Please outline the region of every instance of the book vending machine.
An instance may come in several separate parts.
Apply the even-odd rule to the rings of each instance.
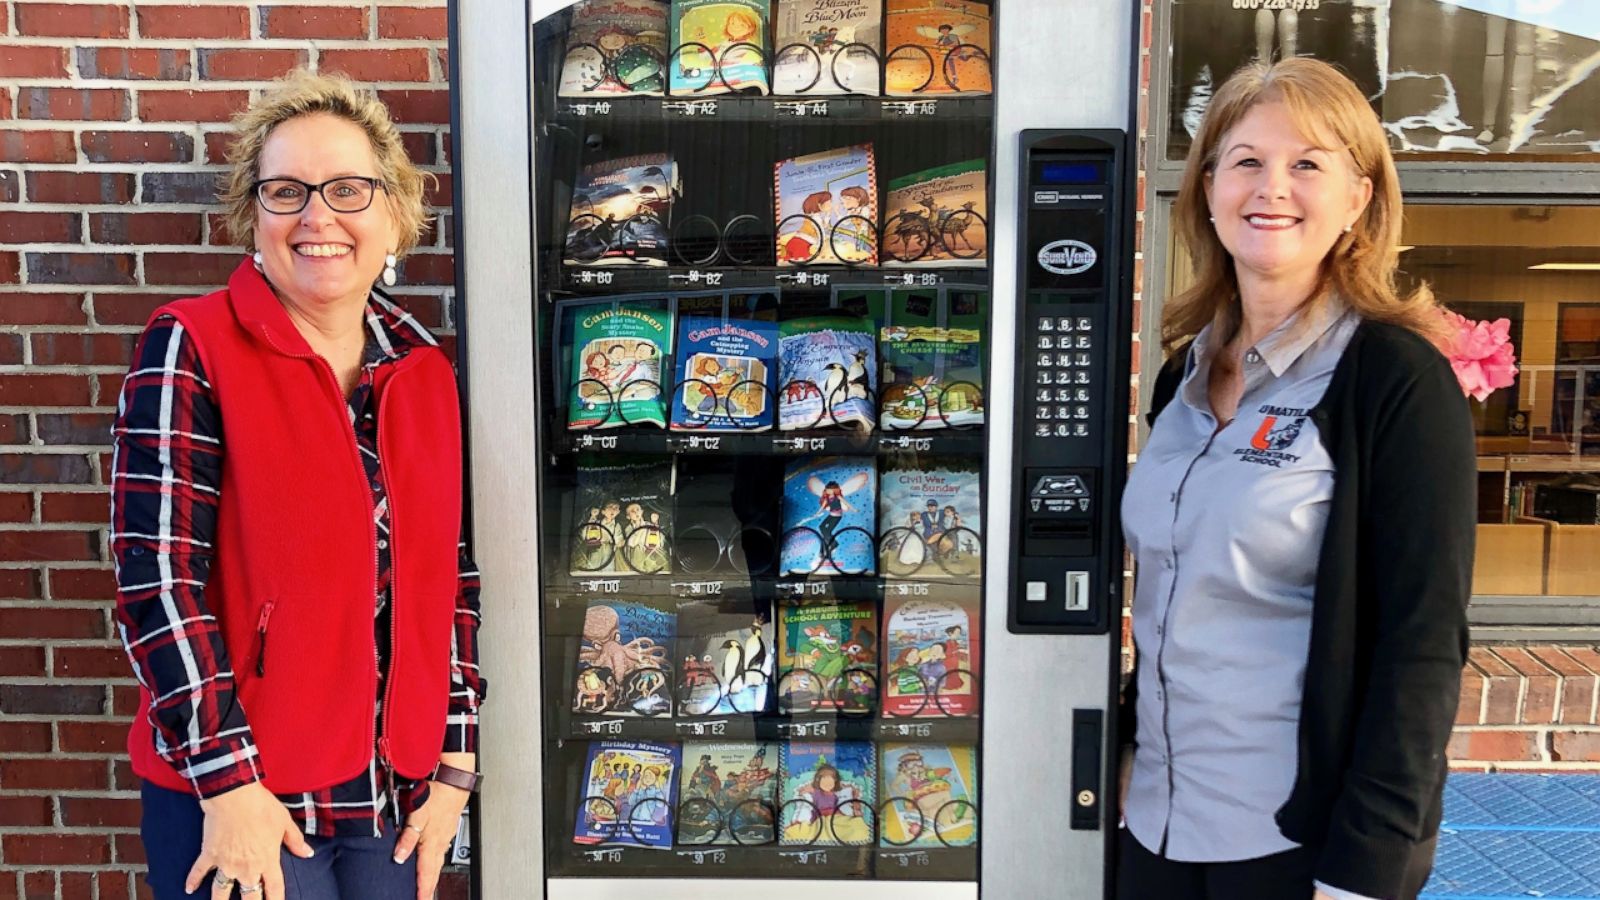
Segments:
[[[474,867],[483,898],[745,898],[775,891],[928,898],[1106,897],[1117,814],[1105,795],[1112,779],[1122,554],[1115,513],[1128,432],[1136,2],[1113,0],[585,0],[575,3],[452,3],[453,117],[460,339],[469,412],[474,551],[486,575],[483,657],[495,697],[484,718],[481,764],[493,780],[478,801]]]

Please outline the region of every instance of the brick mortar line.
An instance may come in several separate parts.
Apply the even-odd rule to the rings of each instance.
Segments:
[[[448,38],[347,38],[229,37],[225,38],[187,37],[110,37],[23,35],[8,35],[10,46],[73,49],[188,50],[309,50],[316,49],[339,50],[373,50],[379,52],[395,49],[449,50]],[[32,76],[7,83],[44,80],[124,83],[131,81],[172,84],[262,83],[260,79],[210,79],[189,81],[173,79],[112,79],[83,75],[74,68],[68,76]],[[198,66],[191,63],[191,75],[198,74]],[[75,52],[68,57],[75,64]]]

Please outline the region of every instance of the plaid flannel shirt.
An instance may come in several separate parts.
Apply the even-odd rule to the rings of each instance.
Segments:
[[[203,596],[211,559],[224,453],[220,411],[192,338],[174,318],[163,315],[147,329],[122,390],[114,433],[112,548],[117,565],[119,630],[140,682],[150,691],[158,753],[189,779],[197,796],[209,797],[264,777],[218,625]],[[402,358],[412,347],[435,344],[431,336],[402,309],[374,294],[365,311],[368,334],[359,381],[347,409],[373,495],[378,560],[374,647],[378,659],[380,696],[388,662],[390,564],[387,496],[378,450],[374,385],[377,368]],[[308,835],[380,834],[380,818],[389,807],[397,820],[425,802],[428,785],[399,778],[378,764],[375,751],[366,771],[344,783],[316,791],[278,796]],[[462,544],[451,648],[451,679],[444,752],[476,752],[478,709],[487,689],[477,664],[479,577]]]

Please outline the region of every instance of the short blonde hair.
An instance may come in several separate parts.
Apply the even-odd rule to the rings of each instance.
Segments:
[[[1372,199],[1349,233],[1341,235],[1327,255],[1313,304],[1335,291],[1361,316],[1406,327],[1426,337],[1436,338],[1443,324],[1430,290],[1424,285],[1401,297],[1395,282],[1402,222],[1402,197],[1395,165],[1381,123],[1361,91],[1348,78],[1326,62],[1298,56],[1271,64],[1257,62],[1239,69],[1215,94],[1191,147],[1174,211],[1175,228],[1193,260],[1195,284],[1165,304],[1162,315],[1162,345],[1170,355],[1208,324],[1217,322],[1225,342],[1235,335],[1242,315],[1234,263],[1210,221],[1205,184],[1216,168],[1224,137],[1255,107],[1271,102],[1282,102],[1298,130],[1325,150],[1349,152],[1356,176],[1372,180]]]
[[[226,156],[232,168],[222,179],[218,191],[229,233],[238,243],[253,247],[256,208],[253,184],[259,178],[261,154],[268,137],[276,127],[299,116],[322,113],[335,116],[361,128],[370,142],[389,209],[396,222],[400,244],[393,252],[402,257],[418,244],[430,221],[423,199],[427,185],[438,181],[432,174],[421,171],[411,161],[386,106],[371,92],[359,88],[345,76],[320,74],[300,67],[284,76],[233,120],[235,139]]]

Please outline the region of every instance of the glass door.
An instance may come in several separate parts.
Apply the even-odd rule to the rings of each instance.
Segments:
[[[533,42],[537,397],[540,433],[547,872],[557,876],[669,876],[976,880],[982,806],[984,504],[993,148],[992,6],[953,0],[588,0],[536,23]]]

